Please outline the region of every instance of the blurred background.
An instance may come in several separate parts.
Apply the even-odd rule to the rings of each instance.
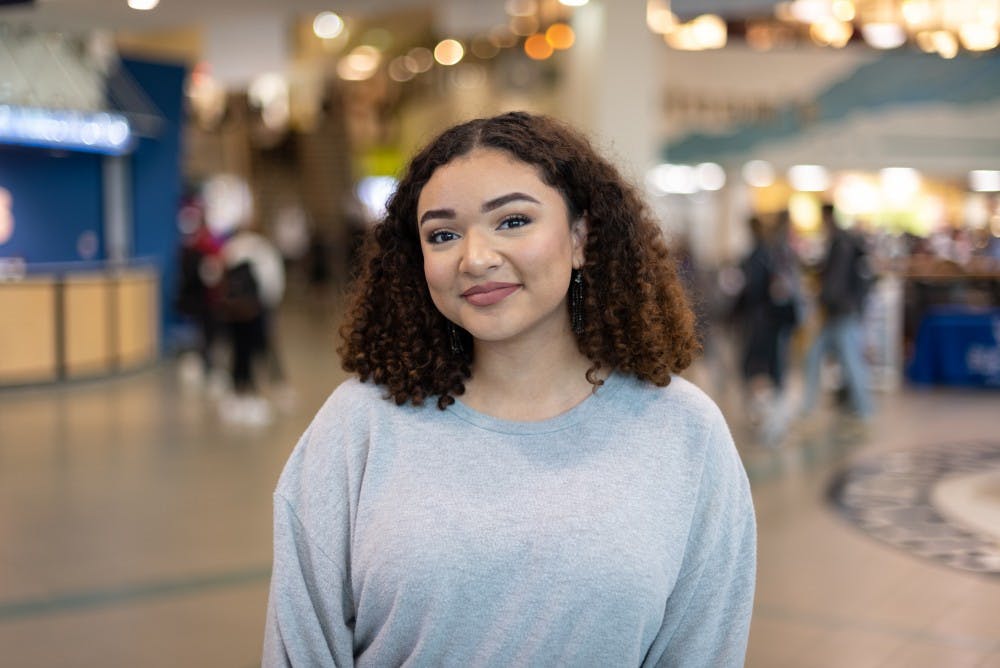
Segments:
[[[257,0],[2,0],[0,4],[0,645],[5,666],[249,666],[259,662],[270,562],[271,494],[285,458],[324,399],[341,380],[336,331],[360,241],[378,218],[408,156],[442,129],[464,119],[518,109],[554,115],[582,129],[637,185],[663,229],[697,312],[704,353],[687,374],[723,407],[752,483],[759,522],[759,579],[747,666],[1000,666],[1000,49],[1000,0],[378,0],[265,2]]]

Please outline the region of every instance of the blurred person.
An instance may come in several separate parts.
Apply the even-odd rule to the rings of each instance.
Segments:
[[[332,261],[332,246],[327,232],[320,226],[314,225],[310,232],[306,257],[306,273],[310,293],[321,301],[327,297],[333,276]]]
[[[806,416],[814,409],[819,397],[821,368],[825,355],[829,352],[835,353],[850,406],[856,416],[864,420],[869,419],[874,411],[868,380],[868,368],[863,354],[862,313],[867,295],[874,281],[874,276],[868,259],[864,239],[837,224],[832,203],[822,206],[822,222],[827,239],[827,251],[819,270],[820,287],[818,301],[822,324],[806,356],[805,371],[805,388],[801,413]]]
[[[742,347],[742,372],[748,414],[752,423],[759,427],[761,436],[769,445],[779,441],[787,422],[787,408],[784,395],[788,345],[791,334],[800,321],[801,281],[796,257],[789,244],[790,223],[787,212],[781,212],[772,230],[767,230],[762,220],[755,215],[748,221],[753,240],[752,250],[741,263],[742,288],[738,294],[733,308]]]
[[[777,371],[776,385],[783,390],[788,370],[792,335],[805,319],[805,301],[802,279],[801,263],[798,255],[792,244],[792,233],[791,218],[788,210],[783,210],[778,213],[771,243],[773,267],[773,276],[770,289],[771,300],[774,308],[774,316],[778,326],[778,335],[775,366]]]
[[[196,347],[199,363],[195,370],[185,374],[186,378],[195,382],[213,382],[215,377],[215,349],[222,325],[219,318],[220,285],[222,276],[221,243],[212,233],[205,221],[203,206],[196,197],[191,197],[183,204],[179,213],[182,240],[178,260],[179,266],[177,291],[174,300],[174,306],[177,312],[193,321],[199,332]]]
[[[308,216],[302,205],[294,200],[280,206],[274,216],[273,223],[271,227],[274,243],[282,256],[285,270],[286,282],[308,254],[310,239]]]
[[[270,404],[260,393],[255,371],[255,362],[261,358],[267,365],[270,380],[277,394],[286,392],[285,377],[276,340],[277,310],[284,294],[285,282],[283,259],[275,246],[267,238],[244,225],[221,248],[226,268],[224,276],[224,310],[229,327],[232,347],[231,377],[234,397],[222,405],[223,417],[231,421],[266,424],[272,420]]]
[[[262,665],[396,666],[609,665],[742,666],[744,659],[755,581],[755,524],[746,475],[721,412],[705,394],[676,374],[688,366],[697,350],[693,319],[664,241],[636,190],[576,132],[550,118],[518,112],[463,123],[447,130],[413,158],[381,221],[368,240],[342,332],[341,357],[352,378],[336,389],[304,434],[287,463],[275,493],[274,555]]]

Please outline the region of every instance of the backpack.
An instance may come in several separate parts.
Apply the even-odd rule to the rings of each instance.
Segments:
[[[224,317],[231,322],[246,322],[259,316],[263,310],[258,285],[249,261],[243,261],[236,265],[227,268],[223,277],[223,295],[222,300]]]
[[[860,312],[869,293],[876,280],[863,241],[845,232],[833,242],[823,276],[820,296],[820,300],[828,315],[841,315],[853,312]]]

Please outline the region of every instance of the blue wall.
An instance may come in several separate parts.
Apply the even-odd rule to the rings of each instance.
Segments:
[[[133,243],[133,256],[154,259],[161,276],[161,332],[167,332],[174,319],[171,307],[177,276],[177,252],[179,241],[177,216],[182,190],[181,140],[183,125],[183,91],[186,69],[181,65],[132,60],[124,60],[125,70],[140,86],[163,117],[164,122],[157,137],[140,141],[131,159],[133,189],[132,193],[134,230]]]
[[[102,156],[86,153],[57,152],[45,149],[0,146],[0,186],[11,192],[14,223],[13,234],[7,242],[0,245],[0,257],[19,257],[30,263],[80,261],[76,243],[82,234],[90,230],[100,241],[96,259],[104,258],[102,210]]]
[[[15,225],[12,237],[0,247],[0,257],[19,257],[31,264],[107,259],[103,236],[104,214],[102,175],[102,156],[90,153],[62,152],[48,149],[0,146],[0,186],[12,194]],[[142,138],[128,159],[131,165],[133,220],[131,257],[153,262],[161,276],[161,331],[166,331],[172,319],[171,303],[176,279],[176,260],[179,235],[176,220],[182,185],[181,164],[181,142],[183,119],[183,88],[187,68],[181,65],[133,60],[123,60],[124,70],[143,91],[164,121],[156,137]],[[91,258],[80,257],[77,240],[88,230],[96,235],[98,242],[97,255]]]

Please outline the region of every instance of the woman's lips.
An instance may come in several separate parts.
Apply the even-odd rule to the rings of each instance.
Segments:
[[[489,283],[476,286],[465,291],[462,295],[469,303],[475,306],[489,306],[498,303],[516,291],[520,288],[520,284],[500,283]]]

